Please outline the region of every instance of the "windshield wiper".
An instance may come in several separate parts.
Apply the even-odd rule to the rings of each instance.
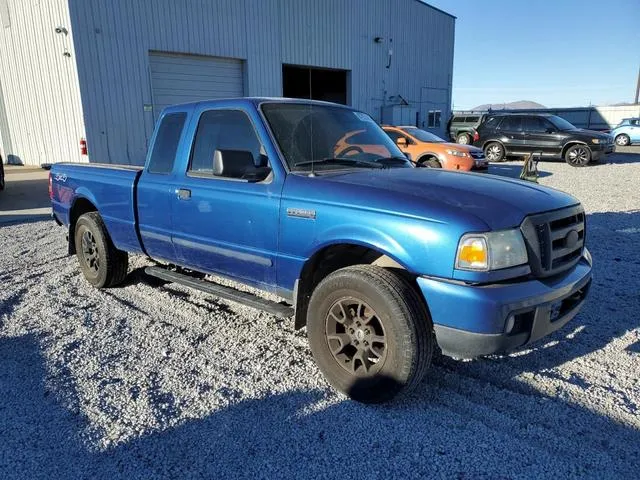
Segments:
[[[385,166],[375,161],[371,161],[359,160],[350,158],[342,157],[330,157],[316,160],[299,162],[294,164],[293,167],[305,166],[312,165],[331,164],[331,163],[340,165],[372,167],[373,168],[386,168]]]
[[[384,157],[377,160],[375,162],[395,161],[406,163],[407,162],[412,164],[417,167],[424,167],[424,165],[414,161],[405,157],[393,156],[389,156],[391,157]]]

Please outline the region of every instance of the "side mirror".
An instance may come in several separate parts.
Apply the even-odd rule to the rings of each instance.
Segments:
[[[237,150],[215,150],[213,158],[213,175],[228,178],[232,178],[242,180],[249,182],[258,182],[264,180],[271,172],[266,155],[259,155],[257,167],[252,152]]]
[[[556,133],[556,129],[551,127],[550,127],[546,129],[546,133],[551,134]]]
[[[402,147],[407,147],[408,144],[406,138],[402,137],[399,137],[396,141],[397,146]]]

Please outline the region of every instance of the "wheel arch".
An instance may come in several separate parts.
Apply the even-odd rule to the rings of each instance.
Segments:
[[[76,197],[69,211],[68,241],[68,252],[71,256],[76,253],[74,238],[74,234],[77,221],[84,214],[89,212],[98,211],[94,201],[91,200],[85,196],[81,195]]]
[[[310,298],[316,286],[328,275],[342,268],[362,264],[375,265],[403,272],[409,277],[415,279],[416,274],[412,272],[406,263],[395,255],[385,252],[385,249],[363,242],[349,240],[351,241],[337,241],[320,246],[307,260],[304,264],[295,285],[294,292],[295,308],[294,325],[295,329],[300,329],[306,325],[308,307]]]
[[[489,139],[491,140],[486,140],[482,145],[483,152],[487,145],[488,145],[492,143],[497,143],[501,145],[506,155],[506,148],[504,144],[501,140],[497,139]]]
[[[591,149],[590,147],[586,142],[578,140],[569,140],[563,147],[561,151],[561,157],[564,159],[567,150],[573,146],[578,145],[582,145],[586,146],[589,150],[591,153]]]
[[[441,156],[441,155],[435,152],[429,151],[428,152],[424,152],[419,155],[415,161],[419,163],[424,160],[429,160],[427,159],[432,158],[437,159],[440,164],[444,166],[444,160]]]

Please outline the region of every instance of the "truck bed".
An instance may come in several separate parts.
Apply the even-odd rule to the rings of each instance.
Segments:
[[[52,208],[55,219],[66,226],[71,223],[70,212],[74,202],[88,201],[97,206],[115,245],[119,249],[132,252],[141,252],[141,248],[136,230],[135,213],[135,187],[143,167],[126,165],[59,163],[51,167]]]

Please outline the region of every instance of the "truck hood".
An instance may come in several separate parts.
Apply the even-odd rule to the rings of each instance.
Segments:
[[[331,196],[334,201],[350,203],[362,202],[361,207],[389,210],[422,217],[441,222],[458,221],[465,217],[474,216],[493,231],[518,226],[527,215],[553,210],[578,204],[578,200],[564,192],[532,183],[485,174],[463,173],[427,168],[396,168],[383,170],[366,170],[347,173],[323,175],[316,178],[324,182],[332,183]],[[364,190],[355,195],[354,189]],[[342,191],[347,198],[339,198]]]

